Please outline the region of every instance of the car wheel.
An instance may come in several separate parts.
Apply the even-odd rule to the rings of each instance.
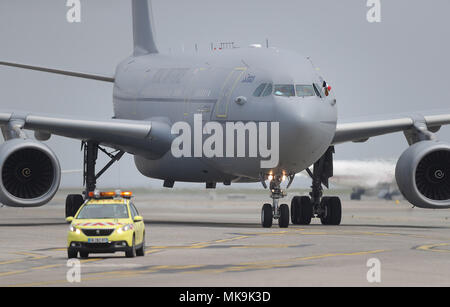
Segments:
[[[79,253],[75,250],[69,248],[67,251],[68,257],[68,259],[72,259],[77,258],[78,254]]]
[[[136,251],[135,238],[133,235],[132,245],[125,253],[126,257],[131,258],[137,257],[136,256]]]
[[[139,256],[145,256],[145,233],[143,236],[142,246],[138,249],[136,251],[136,255]]]

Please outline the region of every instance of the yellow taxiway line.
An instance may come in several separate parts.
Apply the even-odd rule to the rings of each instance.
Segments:
[[[162,273],[165,271],[179,271],[179,273],[216,273],[233,272],[247,270],[264,269],[279,268],[291,266],[293,263],[303,261],[319,260],[327,258],[350,256],[359,256],[376,254],[388,251],[386,250],[374,250],[368,251],[342,253],[334,253],[303,257],[289,258],[245,263],[231,264],[220,269],[213,269],[207,268],[212,265],[162,265],[149,267],[143,270],[137,270],[115,271],[85,274],[82,278],[82,281],[88,281],[123,278],[130,278],[145,274],[154,273]],[[67,280],[56,280],[52,281],[47,281],[23,284],[11,285],[8,287],[23,287],[40,286],[60,284],[67,284]]]
[[[440,249],[440,247],[443,247],[450,246],[450,243],[439,243],[441,244],[424,245],[414,248],[417,250],[428,251],[444,253],[450,253],[450,249]]]

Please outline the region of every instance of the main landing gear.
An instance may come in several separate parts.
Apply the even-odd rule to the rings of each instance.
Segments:
[[[273,205],[265,204],[262,209],[261,218],[261,223],[264,228],[271,228],[273,219],[277,219],[279,224],[280,228],[287,228],[289,224],[289,216],[293,225],[309,225],[313,218],[320,218],[322,225],[340,225],[342,216],[342,206],[339,197],[323,197],[323,190],[322,185],[328,188],[329,184],[329,180],[333,175],[333,161],[334,147],[330,147],[327,151],[314,165],[313,171],[306,169],[312,180],[310,196],[296,196],[292,198],[290,212],[287,204],[278,205],[280,199],[286,196],[286,191],[281,190],[280,185],[282,181],[282,177],[278,176],[269,176],[271,196],[273,200]],[[289,187],[294,177],[290,176]]]
[[[117,151],[110,153],[100,146],[97,142],[91,141],[86,142],[82,142],[82,148],[84,151],[84,164],[83,179],[85,187],[84,195],[76,194],[68,195],[66,199],[66,205],[65,209],[66,217],[73,216],[75,215],[81,206],[89,196],[89,192],[95,192],[97,181],[113,164],[121,159],[124,154],[124,151]],[[110,158],[110,161],[100,172],[96,173],[96,162],[98,158],[99,149]]]

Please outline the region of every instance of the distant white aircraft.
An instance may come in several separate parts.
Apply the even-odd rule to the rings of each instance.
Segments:
[[[330,180],[330,183],[336,186],[352,188],[352,192],[350,198],[354,200],[360,200],[362,195],[375,195],[380,198],[389,200],[393,197],[401,194],[396,183],[395,176],[396,161],[392,160],[335,160],[333,167],[333,176]],[[302,172],[301,176],[308,176],[307,172]]]
[[[395,178],[396,161],[390,160],[343,160],[339,161],[335,161],[334,168],[334,177],[329,181],[336,186],[351,187],[353,190],[350,197],[354,200],[360,200],[362,195],[376,195],[380,198],[389,200],[396,196],[401,195],[398,188]]]

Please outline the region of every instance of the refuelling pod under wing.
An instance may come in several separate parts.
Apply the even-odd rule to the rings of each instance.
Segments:
[[[38,207],[46,204],[53,198],[59,187],[61,176],[60,164],[56,156],[50,148],[43,144],[33,140],[23,139],[18,138],[7,141],[0,145],[0,203],[13,207]]]
[[[450,208],[450,144],[437,141],[421,141],[409,147],[401,156],[396,167],[396,180],[399,188],[405,198],[414,205],[421,208],[436,209],[443,209]]]

